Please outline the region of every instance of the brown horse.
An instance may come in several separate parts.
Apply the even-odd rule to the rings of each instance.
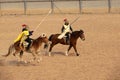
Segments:
[[[79,37],[84,41],[85,39],[84,31],[82,30],[78,31],[75,31],[71,33],[70,42],[70,44],[67,44],[64,38],[60,39],[58,39],[58,36],[61,34],[53,34],[49,37],[49,41],[51,41],[50,47],[49,50],[49,56],[51,56],[51,52],[53,47],[57,44],[59,43],[65,45],[69,45],[69,47],[66,52],[66,55],[68,55],[69,50],[73,47],[75,51],[77,56],[79,56],[79,55],[76,48],[76,44]],[[46,47],[47,47],[47,46],[46,45]]]
[[[2,56],[6,57],[13,53],[14,56],[16,56],[16,54],[20,53],[19,58],[20,56],[20,62],[22,59],[23,53],[24,51],[27,52],[32,53],[33,57],[34,57],[33,60],[36,60],[37,59],[38,51],[38,50],[42,44],[43,43],[48,44],[49,41],[46,35],[44,34],[42,34],[42,35],[37,38],[38,39],[33,39],[32,43],[29,49],[30,50],[24,50],[24,49],[22,45],[22,49],[19,44],[20,44],[20,41],[17,42],[11,45],[10,46],[8,50],[8,53],[5,55]],[[38,61],[40,61],[39,58]]]

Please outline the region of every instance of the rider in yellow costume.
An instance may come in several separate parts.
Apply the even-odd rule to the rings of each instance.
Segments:
[[[14,40],[14,43],[15,43],[17,42],[20,41],[20,47],[23,44],[23,42],[27,42],[26,40],[29,39],[29,37],[31,35],[31,33],[30,34],[29,27],[26,25],[25,28],[23,28],[22,32],[19,34],[19,36],[17,37],[17,39]],[[29,42],[29,41],[28,41]],[[28,45],[29,45],[29,44]],[[25,47],[25,46],[24,46]],[[29,48],[29,47],[28,48]]]
[[[25,30],[21,33],[19,35],[15,41],[14,39],[14,43],[17,43],[15,42],[20,41],[20,43],[24,43],[22,42],[25,41],[27,38],[29,34],[29,31],[27,29]]]

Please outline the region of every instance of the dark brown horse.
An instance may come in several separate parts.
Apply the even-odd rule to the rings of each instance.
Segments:
[[[20,57],[19,55],[20,59],[21,62],[23,54],[24,51],[27,52],[32,53],[33,57],[34,57],[33,60],[37,59],[38,51],[40,47],[42,44],[43,43],[48,44],[49,41],[46,35],[44,34],[42,34],[42,35],[37,38],[38,39],[33,39],[32,43],[29,49],[30,50],[24,50],[23,46],[21,48],[19,44],[20,44],[20,41],[17,42],[11,45],[10,46],[8,50],[8,53],[5,55],[2,56],[6,57],[13,53],[14,56],[16,56],[16,54],[20,53]],[[40,61],[39,59],[38,61]]]
[[[58,36],[61,34],[53,34],[49,37],[49,41],[51,41],[50,47],[49,50],[49,56],[51,56],[51,52],[53,47],[57,44],[59,43],[65,45],[69,45],[69,48],[67,50],[66,55],[68,55],[69,50],[73,47],[75,51],[77,56],[79,56],[79,55],[76,48],[76,44],[79,37],[84,41],[85,39],[84,31],[82,30],[78,31],[75,31],[71,33],[70,42],[70,44],[67,44],[65,40],[63,39],[65,38],[59,39],[58,40]]]

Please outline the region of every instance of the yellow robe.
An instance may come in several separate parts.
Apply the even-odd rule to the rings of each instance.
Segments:
[[[16,37],[18,38],[14,40],[14,43],[18,42],[16,41],[21,41],[22,38],[29,35],[29,31],[22,31],[24,32],[20,33],[18,37]]]

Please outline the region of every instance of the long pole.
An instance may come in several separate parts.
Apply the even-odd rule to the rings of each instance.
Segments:
[[[35,31],[39,28],[42,23],[49,15],[52,11],[51,8],[48,13],[41,21],[38,25],[34,30]]]
[[[70,25],[71,25],[77,21],[80,17],[80,14],[77,18],[72,21]]]

